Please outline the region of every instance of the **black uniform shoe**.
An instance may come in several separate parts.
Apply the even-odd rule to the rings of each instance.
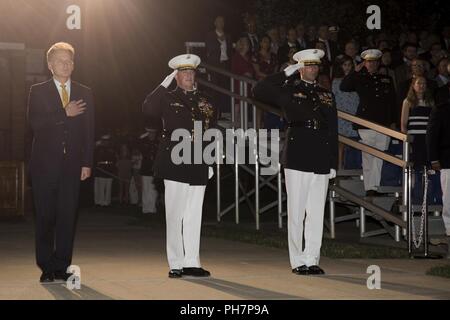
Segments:
[[[308,275],[309,273],[309,269],[306,265],[302,265],[302,266],[297,267],[294,269],[292,269],[292,272],[298,275]]]
[[[51,272],[43,272],[41,276],[40,277],[40,283],[47,283],[54,282],[54,274]]]
[[[309,274],[314,275],[321,275],[325,274],[324,270],[319,267],[320,266],[315,265],[313,266],[308,267]]]
[[[72,277],[72,273],[68,273],[63,271],[55,271],[54,276],[55,280],[61,280],[66,281],[68,280],[71,275]]]
[[[183,275],[196,277],[208,277],[210,276],[210,272],[201,268],[196,268],[190,267],[188,268],[182,268],[184,269],[182,271]]]
[[[168,274],[169,278],[181,278],[182,276],[182,270],[180,269],[171,269]]]

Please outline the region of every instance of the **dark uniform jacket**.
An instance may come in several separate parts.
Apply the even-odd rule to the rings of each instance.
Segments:
[[[259,82],[254,89],[255,97],[260,101],[282,108],[288,126],[285,144],[283,149],[281,161],[285,168],[320,174],[329,174],[331,168],[336,169],[338,161],[337,111],[333,94],[317,84],[312,84],[299,80],[287,79],[283,71],[270,76]],[[312,122],[317,122],[319,129],[307,128]]]
[[[443,169],[450,169],[450,102],[433,108],[429,119],[426,138],[427,142],[428,157],[429,161],[439,161]]]
[[[394,85],[392,78],[386,75],[378,74],[370,74],[364,69],[359,72],[352,72],[342,79],[340,89],[345,92],[357,91],[360,101],[356,115],[367,120],[389,127],[392,123],[396,123],[397,119],[396,97]],[[362,127],[356,126],[357,130]]]
[[[162,133],[160,142],[154,165],[154,176],[164,179],[185,183],[192,185],[206,185],[208,180],[208,165],[203,162],[203,153],[202,155],[202,164],[194,164],[194,141],[193,137],[199,133],[194,133],[194,121],[201,121],[203,130],[201,134],[208,129],[215,126],[216,121],[216,110],[208,101],[204,94],[198,91],[184,91],[178,87],[174,90],[170,91],[160,85],[147,97],[143,105],[143,112],[150,117],[157,118],[162,120]],[[171,141],[171,136],[173,131],[182,128],[188,130],[191,134],[191,164],[184,163],[178,164],[173,163],[171,156],[172,150],[180,141]],[[202,143],[202,150],[206,144]]]
[[[30,163],[30,171],[33,176],[41,176],[54,177],[60,174],[64,159],[66,167],[72,174],[81,175],[81,167],[87,167],[92,168],[93,164],[94,140],[94,104],[91,89],[71,80],[71,89],[70,100],[74,101],[82,99],[87,103],[85,112],[77,117],[67,117],[61,101],[60,95],[53,79],[42,83],[33,85],[30,90],[28,109],[28,117],[33,133],[33,142]]]

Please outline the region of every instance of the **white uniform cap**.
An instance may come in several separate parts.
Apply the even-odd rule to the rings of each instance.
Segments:
[[[371,61],[380,59],[382,55],[382,53],[380,50],[376,49],[370,49],[363,51],[361,54],[361,58],[365,60]]]
[[[325,54],[323,50],[317,49],[307,49],[298,52],[294,54],[293,59],[299,63],[301,63],[305,66],[312,65],[317,65],[321,63],[321,58],[323,58]]]
[[[201,62],[201,60],[199,56],[192,54],[184,54],[175,57],[170,60],[168,64],[170,68],[181,71],[183,70],[196,69]]]

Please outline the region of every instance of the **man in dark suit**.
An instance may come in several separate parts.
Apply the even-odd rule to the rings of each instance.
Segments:
[[[93,97],[90,89],[71,80],[71,75],[74,69],[74,49],[69,43],[55,43],[47,53],[48,67],[54,76],[51,80],[32,86],[30,90],[28,105],[28,119],[34,134],[30,164],[30,169],[35,207],[36,241],[36,252],[37,264],[42,271],[40,282],[52,282],[56,280],[67,280],[71,274],[67,272],[67,268],[71,265],[80,182],[90,177],[93,160],[94,140],[94,108]]]
[[[436,106],[431,112],[428,124],[426,137],[427,145],[428,159],[431,163],[433,170],[440,171],[440,175],[442,192],[442,200],[443,204],[442,215],[446,230],[447,237],[450,237],[450,104],[449,102]]]
[[[325,273],[319,266],[320,253],[323,231],[324,210],[329,181],[336,176],[338,157],[337,111],[333,94],[325,88],[319,86],[317,80],[321,60],[324,56],[324,51],[316,49],[307,49],[294,54],[294,60],[299,63],[287,67],[284,71],[267,77],[258,83],[254,89],[255,97],[263,102],[282,108],[288,126],[285,144],[281,159],[285,170],[285,174],[288,208],[288,238],[290,262],[292,268],[292,272],[298,275],[320,275]],[[299,70],[301,79],[292,79],[291,75]]]

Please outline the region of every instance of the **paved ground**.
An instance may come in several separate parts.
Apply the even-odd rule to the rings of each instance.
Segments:
[[[165,233],[162,223],[143,227],[133,215],[113,213],[104,209],[91,209],[82,211],[79,224],[73,263],[81,267],[82,290],[68,290],[63,282],[42,286],[38,281],[40,272],[34,263],[33,222],[0,222],[0,299],[149,299],[358,299],[450,299],[450,279],[438,278],[424,275],[427,268],[449,261],[405,260],[382,260],[322,259],[321,264],[328,275],[317,277],[304,277],[291,274],[287,251],[205,237],[202,240],[201,254],[203,266],[212,272],[212,277],[208,279],[169,279],[167,275],[168,269],[165,253]],[[366,283],[368,276],[366,272],[369,265],[378,265],[381,269],[381,290],[368,290]]]

